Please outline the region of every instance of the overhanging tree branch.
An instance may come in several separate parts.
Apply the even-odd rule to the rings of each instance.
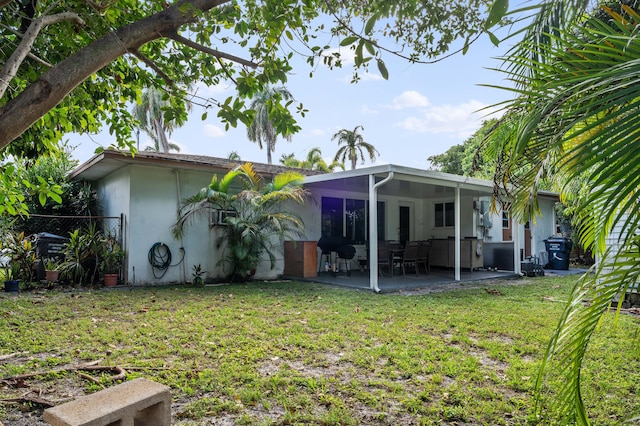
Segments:
[[[72,21],[79,25],[84,26],[84,22],[76,13],[70,12],[64,12],[56,14],[40,17],[32,21],[28,29],[24,34],[20,43],[5,65],[0,72],[0,97],[2,97],[6,91],[10,82],[15,76],[21,64],[30,53],[32,46],[41,30],[46,26],[55,24],[64,21]]]
[[[163,34],[165,36],[194,49],[211,55],[217,58],[224,59],[255,69],[259,66],[257,63],[223,52],[203,46],[192,41],[186,38],[181,36],[175,32],[171,33],[167,33]]]
[[[142,54],[137,50],[132,50],[130,53],[147,65],[149,68],[153,69],[156,73],[162,77],[169,86],[173,86],[173,80],[161,69],[156,65],[153,61]]]
[[[74,89],[86,79],[122,55],[135,50],[146,43],[163,37],[163,33],[176,32],[181,26],[193,21],[198,11],[205,12],[231,0],[180,0],[165,10],[119,29],[89,44],[64,60],[48,71],[0,109],[0,149],[4,148],[60,102]]]

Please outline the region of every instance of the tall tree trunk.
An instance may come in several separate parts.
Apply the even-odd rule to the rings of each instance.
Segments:
[[[267,141],[266,148],[267,146],[267,160],[269,165],[273,164],[272,163],[272,154],[271,154],[274,149],[274,145],[276,145],[270,141]]]
[[[157,137],[161,148],[161,152],[168,153],[170,148],[169,149],[169,144],[163,123],[161,118],[154,118],[154,126],[156,130]]]

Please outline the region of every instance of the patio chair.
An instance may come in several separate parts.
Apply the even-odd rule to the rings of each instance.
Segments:
[[[432,243],[429,239],[421,242],[418,254],[416,261],[416,270],[419,264],[423,264],[425,268],[425,273],[428,274],[430,273],[430,254]]]
[[[393,272],[390,255],[389,246],[388,244],[383,242],[379,242],[378,247],[378,262],[377,260],[378,268],[378,275],[382,275],[381,267],[386,267],[389,271],[390,276],[392,276]]]
[[[414,268],[416,276],[418,273],[417,260],[420,246],[420,242],[416,241],[408,241],[405,246],[401,264],[402,266],[403,275],[406,275],[406,267],[409,266]]]
[[[404,250],[402,247],[401,242],[397,240],[387,240],[385,243],[389,246],[389,255],[391,259],[391,268],[393,269],[402,267],[402,261]]]

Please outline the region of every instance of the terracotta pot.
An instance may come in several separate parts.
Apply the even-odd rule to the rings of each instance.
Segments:
[[[107,287],[112,287],[117,286],[118,282],[119,275],[117,274],[104,274],[104,286]]]
[[[45,270],[45,279],[50,282],[54,282],[58,281],[59,277],[59,271],[57,270]]]

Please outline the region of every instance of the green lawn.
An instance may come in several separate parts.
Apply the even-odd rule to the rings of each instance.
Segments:
[[[232,424],[263,425],[308,424],[325,425],[386,424],[510,425],[543,424],[535,421],[532,396],[539,362],[575,277],[553,278],[549,277],[487,283],[487,288],[421,295],[377,294],[298,282],[272,282],[198,288],[188,287],[103,291],[22,293],[18,296],[0,294],[0,374],[3,378],[0,399],[15,399],[0,406],[0,418],[9,425],[15,416],[30,416],[34,421],[41,418],[42,406],[28,399],[32,395],[56,403],[111,385],[108,372],[84,371],[102,381],[99,385],[67,367],[94,361],[103,366],[123,366],[130,378],[145,377],[171,386],[175,424]],[[640,413],[640,358],[637,345],[637,319],[624,314],[615,328],[611,314],[593,340],[584,371],[584,396],[595,425],[615,425]],[[35,371],[47,374],[18,381],[9,378]]]

